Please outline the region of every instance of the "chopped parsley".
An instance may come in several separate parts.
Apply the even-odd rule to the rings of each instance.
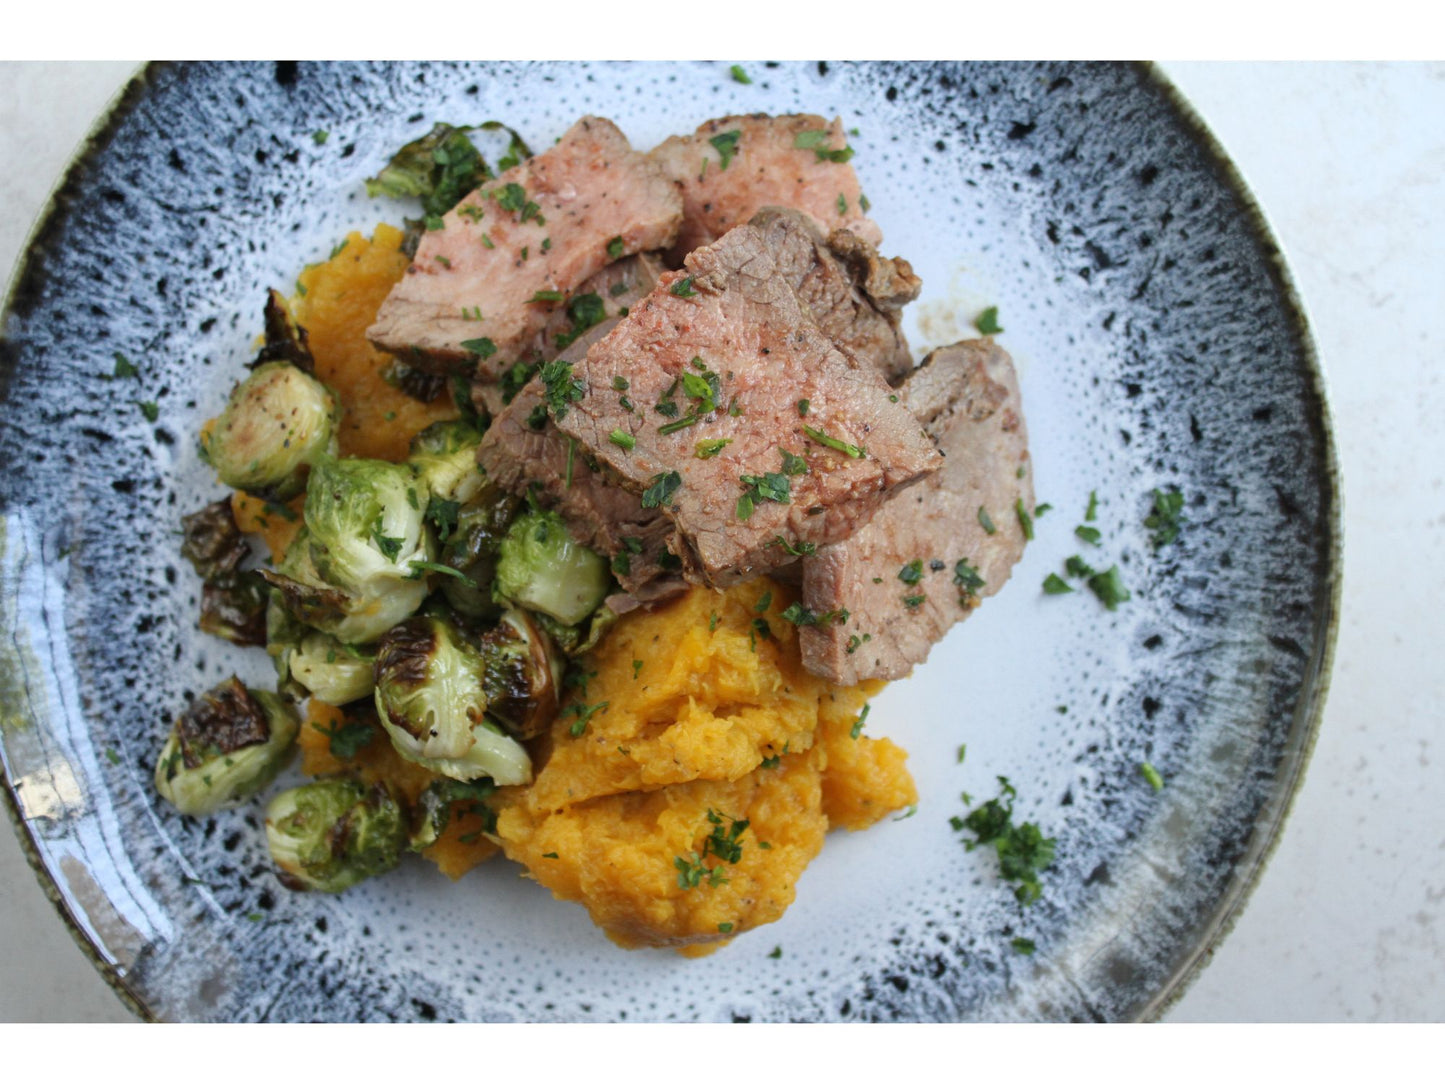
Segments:
[[[1013,824],[1013,805],[1017,792],[1006,777],[998,776],[1001,789],[999,797],[990,800],[963,818],[953,818],[951,822],[956,830],[969,830],[975,837],[964,842],[969,851],[981,846],[992,846],[998,855],[1000,875],[1004,880],[1016,884],[1014,894],[1019,903],[1032,904],[1042,895],[1039,875],[1054,862],[1056,840],[1044,836],[1035,823]]]
[[[614,376],[611,383],[612,389],[621,392],[627,391],[630,387],[630,383],[627,378],[620,376]]]
[[[747,475],[740,476],[740,482],[745,488],[745,492],[738,500],[735,511],[739,520],[746,521],[750,518],[758,501],[765,500],[786,504],[790,502],[790,481],[786,475],[774,472],[768,472],[761,476]]]
[[[314,144],[318,146],[324,145],[329,138],[329,132],[325,130],[317,130],[313,132],[311,137]]]
[[[1098,528],[1085,525],[1080,525],[1075,528],[1074,534],[1082,540],[1092,545],[1098,546],[1101,541],[1102,535]]]
[[[405,539],[381,535],[379,528],[373,531],[372,539],[385,557],[389,560],[395,560],[398,556],[404,543]]]
[[[907,595],[903,596],[903,603],[911,610],[915,610],[919,608],[926,599],[926,595],[918,594],[916,595]]]
[[[156,422],[159,415],[159,407],[157,403],[153,401],[138,401],[136,405],[148,422]]]
[[[801,399],[797,401],[797,411],[800,417],[807,416],[810,406],[810,401],[807,399]]]
[[[1146,780],[1156,793],[1162,791],[1164,782],[1160,774],[1153,765],[1146,761],[1139,764],[1139,771],[1142,777]]]
[[[608,257],[613,260],[619,259],[624,255],[625,249],[625,245],[621,236],[616,236],[607,243],[606,250]]]
[[[797,134],[794,139],[793,145],[795,149],[815,149],[825,145],[829,139],[829,134],[826,130],[818,129],[804,131]]]
[[[772,638],[772,633],[770,625],[765,618],[760,617],[753,620],[751,624],[752,631],[763,640],[767,640]]]
[[[493,356],[497,351],[495,344],[490,338],[485,337],[461,341],[460,346],[484,361]]]
[[[376,730],[366,722],[354,721],[323,727],[315,723],[311,724],[312,728],[328,738],[328,751],[334,758],[346,760],[352,759],[372,741]]]
[[[750,85],[752,81],[742,66],[738,64],[733,64],[730,68],[730,73],[733,80],[738,83],[746,85]]]
[[[418,579],[422,573],[429,571],[448,575],[475,589],[481,589],[479,585],[469,576],[457,569],[447,565],[433,562],[418,560],[409,561],[409,567]]]
[[[636,446],[636,439],[630,434],[618,429],[613,429],[609,435],[610,442],[626,451],[630,451]]]
[[[562,291],[554,290],[537,290],[529,301],[531,302],[557,302],[565,299],[565,295]]]
[[[102,373],[102,378],[108,380],[130,378],[139,378],[140,370],[122,353],[118,351],[113,354],[115,364],[113,373],[107,375]]]
[[[825,625],[832,623],[845,624],[851,615],[847,609],[843,608],[818,614],[795,601],[782,611],[781,617],[799,627]]]
[[[772,600],[772,594],[770,590],[765,590],[754,605],[755,612],[763,612],[767,610],[771,604]]]
[[[1011,945],[1015,952],[1021,955],[1028,956],[1032,956],[1036,950],[1036,946],[1034,941],[1025,937],[1016,937],[1011,940]]]
[[[1162,491],[1156,488],[1153,492],[1153,510],[1144,521],[1144,526],[1152,531],[1152,543],[1157,549],[1176,540],[1180,532],[1184,502],[1183,495],[1178,490]]]
[[[1132,596],[1122,581],[1117,564],[1103,573],[1095,573],[1087,579],[1087,585],[1109,611],[1114,611],[1121,602],[1128,601]]]
[[[1086,578],[1094,575],[1094,569],[1085,562],[1081,557],[1074,555],[1065,560],[1065,569],[1068,574],[1077,578]]]
[[[539,378],[545,386],[545,407],[554,419],[560,420],[566,416],[572,403],[579,402],[585,395],[586,387],[583,381],[573,376],[573,367],[571,363],[558,358],[544,364],[539,371]]]
[[[960,604],[967,606],[972,601],[976,601],[978,589],[985,586],[985,582],[981,576],[978,569],[965,558],[961,558],[954,565],[953,583],[958,586],[960,595]]]
[[[719,932],[726,934],[733,932],[734,924],[730,922],[720,922],[717,927]]]
[[[1098,500],[1096,491],[1091,490],[1084,518],[1087,522],[1091,522],[1096,519],[1098,504]]]
[[[866,449],[862,447],[848,443],[808,426],[804,426],[803,431],[807,437],[817,443],[841,452],[852,458],[861,458],[866,456]]]
[[[847,214],[847,201],[845,195],[841,193],[837,197],[836,205],[839,215],[843,216]]]
[[[1050,573],[1042,583],[1043,592],[1048,595],[1057,595],[1067,593],[1073,593],[1075,589],[1055,573]]]
[[[868,715],[871,710],[871,704],[865,704],[862,710],[850,729],[850,738],[855,740],[859,738]]]
[[[993,535],[997,529],[990,515],[984,507],[980,505],[977,515],[979,522],[986,534]]]
[[[695,280],[694,276],[688,276],[674,282],[669,288],[669,292],[674,296],[682,298],[691,298],[697,296],[693,286]]]
[[[643,508],[656,508],[667,505],[682,485],[682,480],[678,471],[656,474],[642,494],[641,503]]]
[[[975,322],[976,329],[983,335],[992,335],[1001,333],[1003,329],[998,322],[998,306],[990,306],[982,311]]]
[[[599,295],[594,292],[574,296],[567,304],[567,314],[572,326],[570,331],[558,334],[555,338],[555,345],[560,349],[564,349],[584,333],[602,322],[606,317],[605,304]]]
[[[782,473],[789,476],[796,476],[808,473],[809,467],[805,458],[795,455],[785,449],[780,449],[782,460]]]
[[[816,544],[811,542],[801,542],[795,545],[789,542],[783,536],[779,535],[765,545],[770,546],[781,546],[785,552],[795,557],[812,556],[816,554]]]
[[[425,516],[436,528],[439,541],[445,542],[456,528],[460,506],[459,502],[433,496],[428,503]]]
[[[773,959],[777,959],[781,958],[782,954],[781,946],[777,946],[768,954],[768,958]]]
[[[694,456],[699,459],[709,459],[720,453],[722,449],[732,442],[731,438],[702,439],[696,443]]]
[[[580,702],[571,704],[560,713],[564,717],[569,714],[577,715],[576,719],[569,727],[569,735],[574,738],[579,737],[585,732],[591,717],[599,712],[606,710],[610,705],[610,701],[602,701],[596,704],[590,705]]]
[[[912,585],[916,584],[921,580],[923,573],[923,561],[919,558],[915,558],[899,570],[897,578],[906,584]]]
[[[733,130],[713,137],[708,141],[717,150],[720,157],[720,168],[725,171],[736,154],[741,134],[740,130]]]

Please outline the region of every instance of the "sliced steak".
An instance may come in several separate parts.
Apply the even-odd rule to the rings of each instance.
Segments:
[[[574,439],[558,431],[544,411],[545,388],[534,375],[507,404],[500,404],[500,385],[477,385],[499,404],[477,454],[480,464],[494,482],[511,492],[524,496],[530,490],[542,506],[559,512],[578,542],[612,559],[612,568],[620,584],[638,604],[651,605],[686,587],[678,575],[682,562],[667,551],[667,543],[674,532],[671,523],[658,509],[643,509],[638,495],[618,485],[612,473]],[[618,322],[621,314],[654,287],[660,267],[650,256],[615,263],[588,283],[605,301],[607,315],[604,322],[585,330],[556,356],[571,363],[580,360],[592,343],[606,335]],[[556,333],[535,348],[540,358],[557,346]],[[557,326],[565,340],[576,328]],[[614,295],[611,286],[626,283],[626,289]],[[612,607],[622,612],[627,605],[619,601]]]
[[[442,371],[475,361],[482,378],[496,380],[523,352],[544,327],[558,302],[533,299],[556,292],[565,299],[590,277],[623,255],[665,248],[673,243],[681,217],[680,194],[651,158],[634,150],[612,122],[589,116],[576,123],[552,148],[515,166],[467,196],[443,217],[441,229],[426,231],[405,277],[392,289],[367,337],[410,365]]]
[[[557,426],[617,472],[627,486],[666,510],[678,530],[673,547],[697,582],[722,587],[791,562],[801,550],[846,539],[873,514],[888,493],[941,466],[942,459],[916,419],[898,402],[875,370],[852,364],[810,318],[772,258],[772,247],[761,230],[746,224],[687,257],[685,271],[664,274],[656,290],[610,333],[591,347],[569,376],[580,383],[580,396],[555,418]]]
[[[826,619],[801,629],[800,642],[805,668],[841,686],[872,678],[891,680],[907,675],[954,623],[967,617],[983,597],[996,593],[1006,581],[1026,545],[1015,503],[1033,512],[1033,494],[1026,434],[1016,377],[1009,356],[990,339],[968,341],[934,351],[898,390],[899,397],[916,414],[945,456],[944,468],[889,498],[868,524],[847,540],[824,548],[802,562],[804,605],[817,616],[848,610],[847,622]],[[991,534],[982,523],[986,516],[994,528]]]
[[[556,304],[548,315],[547,322],[508,369],[501,373],[497,383],[477,378],[472,381],[472,398],[475,405],[495,418],[542,365],[585,337],[588,345],[601,335],[594,333],[597,326],[605,324],[608,329],[635,304],[651,292],[664,269],[660,259],[650,252],[624,258],[607,266],[578,287],[565,303]],[[585,353],[585,347],[575,355],[579,358]]]
[[[820,115],[755,115],[722,117],[702,124],[692,135],[671,137],[650,153],[677,186],[683,199],[683,222],[668,261],[675,268],[692,249],[709,244],[765,207],[788,207],[807,213],[824,233],[840,226],[875,245],[882,241],[881,230],[864,214],[861,188],[848,158],[847,139],[840,120],[826,121]]]
[[[789,209],[768,207],[752,217],[751,224],[761,230],[782,273],[822,331],[847,354],[875,368],[891,383],[896,383],[913,368],[913,358],[899,323],[899,309],[918,296],[922,284],[905,259],[882,259],[872,245],[847,230],[835,230],[826,240],[808,215]]]

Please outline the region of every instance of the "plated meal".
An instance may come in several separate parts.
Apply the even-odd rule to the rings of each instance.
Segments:
[[[863,732],[871,695],[924,661],[934,643],[1006,583],[1035,513],[1024,417],[1011,361],[990,337],[957,342],[914,362],[899,316],[922,288],[907,259],[883,257],[841,121],[810,115],[720,117],[641,154],[610,120],[585,116],[537,155],[514,133],[495,173],[464,129],[440,123],[367,182],[374,192],[421,200],[420,220],[347,237],[324,263],[303,270],[289,299],[273,289],[265,305],[265,341],[223,411],[200,432],[201,455],[233,494],[185,518],[185,551],[204,581],[201,628],[270,653],[280,676],[275,692],[230,680],[199,697],[177,720],[155,768],[158,792],[184,813],[205,817],[267,788],[298,745],[311,781],[270,798],[265,827],[272,857],[287,887],[339,892],[419,851],[454,879],[500,851],[560,898],[580,902],[615,943],[706,952],[782,915],[829,828],[863,829],[919,800],[898,745]],[[1047,866],[1053,842],[1039,837],[1031,865]],[[247,534],[265,541],[261,565],[253,568]]]
[[[1279,257],[1246,189],[1188,107],[1147,65],[753,64],[474,64],[150,65],[77,157],[17,275],[0,331],[0,701],[0,763],[24,848],[82,947],[138,1014],[182,1020],[1124,1020],[1160,1015],[1230,924],[1268,856],[1316,729],[1338,583],[1331,453],[1314,354]],[[618,180],[581,221],[563,208],[588,191],[590,146]],[[758,161],[794,165],[756,191]]]

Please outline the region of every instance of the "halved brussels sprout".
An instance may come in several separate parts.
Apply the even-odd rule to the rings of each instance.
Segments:
[[[408,462],[427,486],[434,499],[453,501],[464,504],[470,501],[480,492],[486,481],[486,476],[477,461],[477,450],[481,441],[481,434],[474,424],[460,420],[434,422],[415,436],[410,445]]]
[[[484,687],[487,699],[486,712],[510,733],[522,739],[531,738],[545,730],[558,711],[565,665],[536,618],[522,610],[510,609],[505,612],[497,626],[480,637],[479,650],[484,662]]]
[[[330,780],[312,783],[280,793],[267,807],[266,832],[270,852],[287,887],[338,893],[369,877],[389,871],[397,865],[407,841],[407,818],[396,796],[386,783],[365,784],[355,780]]]
[[[519,499],[494,486],[486,486],[464,507],[450,507],[434,500],[429,509],[429,517],[435,525],[442,540],[441,562],[461,573],[464,579],[448,575],[438,581],[445,598],[458,613],[470,618],[488,618],[498,616],[503,609],[493,596],[492,586],[501,543],[520,503]],[[444,517],[438,513],[444,509],[448,512]]]
[[[380,720],[398,752],[407,759],[450,778],[468,781],[487,776],[503,786],[531,781],[531,762],[524,748],[484,717],[488,707],[486,662],[481,653],[466,642],[461,632],[450,622],[438,616],[418,616],[392,628],[377,647],[375,699]]]
[[[174,724],[157,763],[154,780],[159,793],[185,815],[206,816],[225,806],[237,804],[265,787],[276,777],[290,755],[300,724],[295,714],[282,698],[267,691],[247,689],[235,676],[203,694]]]
[[[323,457],[335,455],[337,448],[336,429],[339,419],[338,401],[323,384],[288,362],[269,362],[258,367],[232,391],[227,407],[210,430],[202,435],[202,452],[224,484],[270,500],[285,500],[305,489],[307,470]]]
[[[310,558],[321,582],[358,596],[370,595],[382,583],[416,579],[424,573],[419,566],[431,560],[431,541],[424,527],[424,514],[428,498],[426,487],[409,467],[372,459],[323,457],[314,467],[308,484],[304,512]],[[298,546],[294,541],[287,558]]]
[[[342,590],[330,584],[321,576],[313,560],[309,531],[303,526],[276,572],[262,569],[260,573],[279,595],[281,606],[296,620],[333,636],[345,644],[365,644],[374,641],[394,625],[417,611],[427,595],[427,584],[423,578],[379,578],[356,592]]]
[[[550,511],[530,511],[514,520],[501,544],[495,583],[496,593],[518,605],[549,615],[565,625],[575,625],[589,616],[603,600],[611,583],[608,565],[604,558],[574,541],[560,515]]]
[[[289,674],[317,699],[332,706],[341,706],[371,695],[374,688],[374,654],[341,642],[330,635],[317,631],[305,636],[289,655],[288,662]]]

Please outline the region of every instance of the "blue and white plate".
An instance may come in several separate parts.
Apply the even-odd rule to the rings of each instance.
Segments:
[[[73,164],[29,248],[0,332],[0,743],[8,800],[38,871],[105,977],[141,1016],[188,1020],[904,1020],[1129,1019],[1160,1014],[1231,924],[1268,856],[1308,756],[1327,680],[1339,596],[1337,474],[1315,351],[1279,250],[1239,177],[1180,97],[1150,67],[1122,65],[752,64],[744,86],[721,64],[155,65],[134,82]],[[178,553],[178,517],[219,495],[193,440],[250,357],[266,286],[285,286],[344,235],[415,211],[366,197],[362,180],[435,121],[503,120],[542,147],[585,112],[609,116],[642,148],[716,115],[754,111],[840,114],[888,253],[908,256],[926,284],[906,326],[917,351],[967,335],[978,312],[994,304],[1020,373],[1040,500],[1052,505],[1009,585],[875,703],[868,726],[907,748],[922,797],[916,815],[830,838],[784,919],[703,960],[614,948],[585,916],[496,860],[454,885],[421,861],[338,897],[287,892],[266,855],[259,804],[204,820],[185,820],[156,798],[150,775],[167,726],[189,695],[232,673],[264,683],[268,661],[197,632],[198,581]],[[968,852],[948,820],[995,791],[1001,774],[1019,789],[1018,811],[1059,841],[1040,903],[1021,908],[984,850]],[[1101,569],[1116,562],[1133,597],[1111,614],[1088,592],[1046,597],[1040,583],[1076,552]],[[1156,551],[1143,524],[1154,488],[1177,487],[1187,502],[1181,537]],[[1098,548],[1074,537],[1092,491],[1098,494]],[[140,366],[140,379],[109,379],[118,351]],[[1139,773],[1146,761],[1163,776],[1158,792]]]

